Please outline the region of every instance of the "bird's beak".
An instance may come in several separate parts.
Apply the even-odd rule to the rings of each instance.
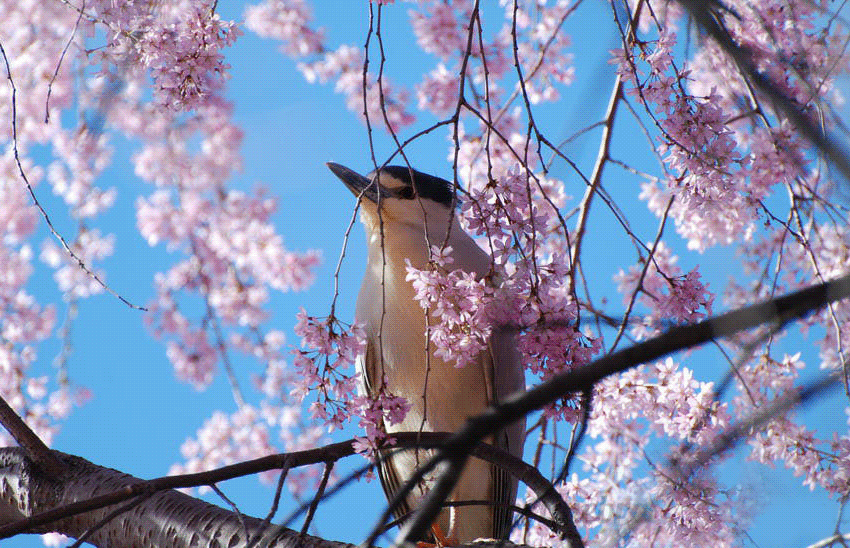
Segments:
[[[377,180],[370,179],[342,165],[332,162],[325,163],[331,171],[344,183],[353,194],[359,198],[364,197],[374,203],[378,203],[379,192],[378,190],[380,186]]]

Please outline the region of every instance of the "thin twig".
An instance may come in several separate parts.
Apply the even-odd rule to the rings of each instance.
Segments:
[[[53,84],[58,76],[61,66],[68,50],[75,36],[85,9],[85,0],[83,0],[81,6],[78,11],[77,19],[76,20],[70,36],[61,53],[54,72],[48,85],[45,103],[45,117],[44,122],[45,124],[49,123],[50,116],[49,109],[50,98],[52,93]]]
[[[307,511],[304,522],[300,532],[300,536],[306,534],[314,516],[319,503],[322,499],[335,463],[331,461],[325,463],[323,474],[321,478],[320,483]]]
[[[215,484],[212,484],[208,486],[224,501],[228,504],[235,515],[242,528],[245,538],[248,538],[250,535],[242,513],[234,502]]]
[[[44,219],[50,232],[61,244],[66,253],[76,261],[79,268],[100,285],[107,292],[129,307],[138,310],[147,311],[147,308],[134,304],[108,286],[97,274],[93,272],[71,247],[65,239],[55,228],[48,214],[38,199],[22,165],[18,148],[17,125],[16,97],[17,91],[11,73],[9,62],[4,48],[0,42],[0,53],[5,64],[7,76],[11,89],[11,121],[13,153],[20,176],[24,182],[34,204]]]
[[[270,509],[263,521],[257,529],[257,534],[253,537],[248,539],[248,542],[245,548],[252,548],[262,540],[264,545],[267,543],[266,534],[269,530],[269,526],[278,509],[283,487],[289,470],[289,460],[287,459],[284,466],[280,472],[273,501]]]

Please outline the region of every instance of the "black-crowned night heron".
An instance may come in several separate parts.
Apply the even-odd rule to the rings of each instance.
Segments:
[[[366,353],[358,359],[362,390],[371,396],[386,378],[385,391],[407,399],[411,408],[401,424],[385,425],[387,432],[418,431],[457,431],[467,419],[508,394],[524,388],[524,374],[512,335],[496,331],[489,342],[489,351],[482,352],[475,361],[460,369],[434,354],[434,345],[426,344],[426,312],[414,299],[414,288],[406,279],[406,258],[414,268],[427,269],[429,258],[429,244],[439,246],[447,238],[453,260],[447,267],[473,273],[481,280],[491,269],[490,257],[460,228],[454,215],[452,183],[402,166],[390,166],[364,176],[336,163],[327,165],[361,201],[361,220],[365,227],[368,241],[368,264],[357,302],[356,321],[364,326],[367,337]],[[482,504],[448,507],[441,512],[433,530],[461,542],[482,538],[503,538],[511,526],[512,512],[508,507],[516,501],[517,481],[490,463],[471,458],[448,501],[478,501]],[[418,466],[429,459],[430,451],[418,450],[393,454],[378,467],[383,490],[390,497]],[[517,423],[487,441],[521,458],[524,441],[524,423]],[[429,487],[433,474],[395,512],[400,517],[409,513]],[[432,317],[430,326],[440,319]]]

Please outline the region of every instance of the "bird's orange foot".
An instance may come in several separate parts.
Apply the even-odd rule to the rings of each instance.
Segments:
[[[435,543],[423,542],[418,542],[417,544],[418,548],[445,548],[457,546],[461,544],[458,538],[445,535],[439,525],[435,524],[432,527],[432,534],[436,542]]]

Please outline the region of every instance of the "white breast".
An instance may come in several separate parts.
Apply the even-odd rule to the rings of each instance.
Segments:
[[[446,407],[452,408],[461,400],[465,409],[483,410],[489,402],[484,390],[469,391],[471,387],[484,387],[485,372],[473,364],[461,370],[433,355],[434,347],[427,342],[426,311],[415,301],[412,285],[406,279],[406,258],[415,268],[425,268],[428,261],[427,247],[421,231],[408,230],[394,231],[384,230],[382,254],[380,236],[370,246],[370,259],[357,304],[357,321],[364,324],[370,339],[371,356],[367,356],[366,367],[371,369],[364,372],[374,388],[386,378],[389,393],[407,398],[411,405],[407,419],[401,424],[387,427],[389,431],[408,431],[415,430],[454,431],[462,426],[469,413],[446,413]],[[489,267],[489,258],[464,232],[455,229],[449,244],[453,247],[454,265],[483,276]],[[440,413],[432,412],[440,407]]]

